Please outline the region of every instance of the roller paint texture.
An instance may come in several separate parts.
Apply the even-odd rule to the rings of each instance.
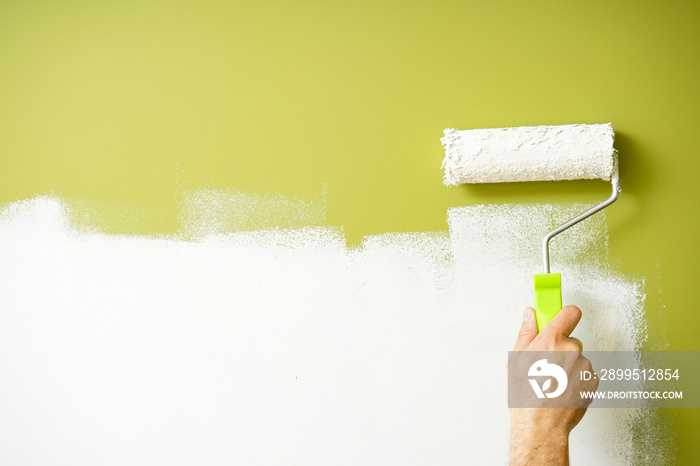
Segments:
[[[581,125],[539,126],[508,128],[464,130],[446,129],[441,140],[445,149],[445,157],[442,165],[445,171],[444,184],[449,186],[467,183],[487,183],[595,179],[610,180],[613,168],[614,136],[612,125],[608,124]]]

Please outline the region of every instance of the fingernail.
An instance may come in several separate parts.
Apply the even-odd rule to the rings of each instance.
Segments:
[[[523,321],[532,321],[533,319],[533,315],[532,309],[528,307],[527,309],[526,307],[523,313]]]

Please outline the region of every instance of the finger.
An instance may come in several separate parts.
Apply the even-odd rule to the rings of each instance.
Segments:
[[[573,337],[570,337],[569,340],[574,343],[578,346],[580,352],[583,352],[583,345],[581,341],[577,338]]]
[[[523,322],[518,335],[513,351],[523,351],[534,339],[537,335],[537,327],[535,317],[534,309],[529,307],[524,310],[523,317]]]
[[[578,307],[571,305],[565,307],[542,329],[543,333],[545,330],[549,333],[557,333],[568,338],[580,320],[582,315],[581,311]]]

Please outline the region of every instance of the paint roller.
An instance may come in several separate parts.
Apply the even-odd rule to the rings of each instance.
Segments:
[[[611,181],[612,193],[610,197],[555,228],[545,235],[542,243],[544,267],[544,274],[534,274],[535,307],[538,330],[545,326],[562,308],[561,287],[561,273],[550,273],[549,241],[555,236],[613,203],[618,198],[620,191],[617,151],[613,148],[614,136],[612,124],[587,124],[463,130],[446,129],[441,140],[446,153],[443,163],[445,185],[454,186],[466,183],[490,183],[594,179]]]

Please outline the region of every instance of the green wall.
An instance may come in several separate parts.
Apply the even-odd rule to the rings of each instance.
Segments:
[[[409,1],[335,2],[312,0],[283,2],[201,1],[52,1],[2,0],[0,12],[0,203],[50,192],[72,200],[106,206],[97,226],[106,231],[133,234],[167,234],[177,230],[178,192],[184,187],[213,186],[314,197],[327,185],[328,224],[344,226],[350,244],[359,243],[364,235],[388,231],[445,230],[447,208],[476,203],[578,201],[592,202],[607,195],[608,184],[587,182],[446,188],[441,185],[442,129],[551,124],[613,122],[620,154],[623,194],[608,213],[613,260],[625,273],[646,279],[651,349],[700,350],[699,276],[700,144],[699,89],[700,3],[692,1],[530,1]],[[698,410],[678,411],[680,465],[700,456]]]

